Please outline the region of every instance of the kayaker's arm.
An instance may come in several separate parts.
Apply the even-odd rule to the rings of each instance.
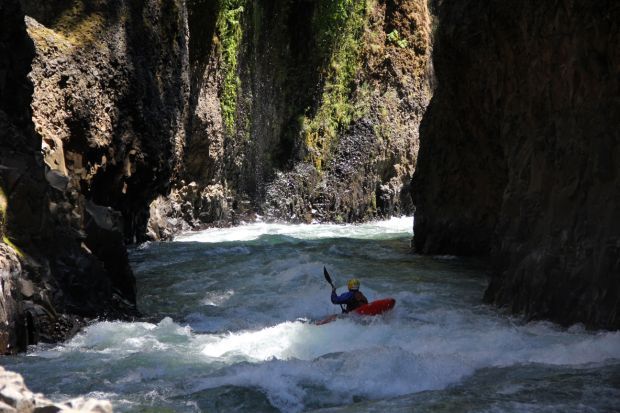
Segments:
[[[346,292],[339,296],[337,295],[335,290],[333,288],[331,296],[331,302],[334,304],[344,304],[353,297],[353,293],[349,291],[350,292]]]

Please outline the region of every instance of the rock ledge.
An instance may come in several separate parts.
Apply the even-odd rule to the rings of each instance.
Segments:
[[[0,366],[0,413],[75,413],[79,412],[84,413],[112,413],[112,406],[110,402],[93,399],[79,398],[61,403],[55,403],[47,399],[41,394],[31,392],[26,386],[21,375],[4,369]]]

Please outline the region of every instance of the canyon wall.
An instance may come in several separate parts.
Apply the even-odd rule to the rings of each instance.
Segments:
[[[493,263],[491,282],[484,299],[531,318],[547,318],[568,325],[578,322],[597,328],[620,329],[620,120],[620,7],[613,1],[558,0],[549,2],[492,0],[484,3],[472,1],[441,2],[434,48],[434,66],[438,83],[422,125],[419,159],[412,187],[415,209],[414,245],[418,251],[431,254],[490,255]]]
[[[41,217],[40,204],[28,202],[30,188],[34,188],[33,195],[38,197],[44,195],[36,191],[45,188],[43,171],[40,160],[36,157],[37,150],[29,105],[32,89],[27,77],[34,54],[34,47],[27,35],[23,17],[17,0],[0,2],[0,22],[2,26],[0,33],[0,108],[0,304],[0,355],[24,347],[23,341],[27,340],[25,329],[26,318],[21,308],[21,298],[19,288],[22,267],[19,257],[19,251],[10,240],[10,228],[7,221],[11,214],[9,203],[16,199],[19,207],[36,211],[31,219],[37,227],[37,218]],[[9,181],[14,181],[15,191],[6,186]]]
[[[419,252],[491,256],[494,274],[485,299],[533,318],[548,318],[566,324],[583,322],[592,327],[617,328],[620,291],[619,142],[619,8],[609,1],[500,2],[430,2],[439,13],[435,49],[436,89],[429,110],[423,114],[431,96],[431,19],[425,0],[319,0],[315,1],[261,0],[138,0],[4,0],[0,5],[0,232],[0,352],[12,352],[32,342],[62,340],[78,329],[84,317],[135,317],[135,283],[127,258],[127,243],[171,237],[176,231],[210,225],[229,225],[261,214],[272,220],[349,222],[412,212],[416,205],[414,245]],[[417,160],[420,121],[420,156]]]
[[[292,1],[208,0],[7,0],[2,3],[2,25],[0,78],[1,102],[0,204],[2,211],[0,266],[2,281],[0,352],[12,352],[34,342],[61,340],[74,333],[86,319],[94,317],[124,318],[136,316],[134,280],[125,250],[128,243],[169,237],[178,230],[210,225],[227,225],[262,214],[273,220],[347,222],[411,212],[413,205],[407,188],[416,165],[418,125],[429,99],[430,20],[425,0],[348,0]]]
[[[150,200],[169,189],[170,181],[180,166],[187,122],[187,102],[189,93],[187,16],[184,2],[76,0],[56,1],[24,1],[5,0],[0,9],[2,63],[0,67],[1,114],[0,141],[0,193],[3,241],[0,250],[0,266],[3,298],[0,316],[4,321],[0,335],[0,353],[12,352],[34,342],[62,340],[77,331],[84,317],[126,318],[137,315],[135,304],[135,283],[126,252],[126,243],[138,240],[145,232]]]
[[[190,37],[190,122],[184,172],[170,195],[153,204],[150,236],[154,238],[165,237],[180,229],[235,223],[259,213],[269,219],[299,222],[321,221],[350,222],[413,212],[408,188],[416,163],[418,143],[418,126],[429,100],[430,18],[425,1],[331,0],[291,2],[287,0],[265,1],[229,0],[214,2],[188,1]]]

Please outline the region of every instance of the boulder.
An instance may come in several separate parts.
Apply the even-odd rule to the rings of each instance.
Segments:
[[[93,399],[79,398],[60,403],[55,403],[47,399],[41,394],[31,392],[26,386],[22,376],[16,373],[6,370],[0,366],[0,412],[5,413],[113,413],[111,402]]]

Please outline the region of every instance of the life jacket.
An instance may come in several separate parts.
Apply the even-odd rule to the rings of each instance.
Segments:
[[[351,299],[346,302],[345,305],[343,312],[346,313],[350,312],[363,305],[368,304],[368,301],[366,297],[359,291],[355,291]]]

